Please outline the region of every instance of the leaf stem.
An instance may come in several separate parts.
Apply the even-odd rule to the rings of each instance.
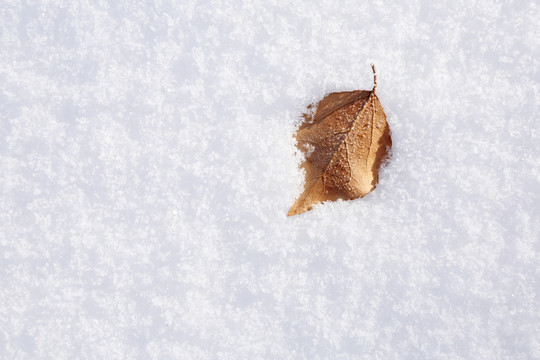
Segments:
[[[375,92],[377,85],[377,76],[374,64],[371,64],[372,69],[374,78],[374,86],[372,92]]]

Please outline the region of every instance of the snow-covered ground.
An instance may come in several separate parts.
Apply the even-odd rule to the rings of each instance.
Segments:
[[[0,359],[10,359],[539,359],[540,353],[540,4],[536,1],[430,1],[239,1],[1,0],[0,15]],[[324,204],[307,213],[287,219],[287,211],[301,190],[303,179],[292,136],[300,114],[308,104],[335,90],[372,89],[371,61],[378,67],[379,95],[393,133],[393,157],[376,190],[363,199]]]

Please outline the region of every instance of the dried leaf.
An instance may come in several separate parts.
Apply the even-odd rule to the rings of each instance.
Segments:
[[[306,174],[306,179],[304,191],[289,210],[288,216],[299,214],[311,209],[313,205],[327,200],[334,201],[338,199],[352,200],[364,196],[373,190],[378,182],[378,174],[381,164],[387,158],[392,145],[390,131],[384,111],[375,92],[377,84],[375,69],[372,64],[374,76],[374,86],[371,91],[359,90],[329,94],[319,102],[315,112],[311,111],[314,105],[309,106],[303,122],[296,133],[297,147],[306,155],[302,166]]]

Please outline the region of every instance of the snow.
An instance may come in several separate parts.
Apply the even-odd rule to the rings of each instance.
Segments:
[[[63,359],[82,358],[137,359],[540,359],[540,26],[540,7],[536,1],[325,1],[118,1],[2,0],[0,10],[0,359]],[[303,110],[329,92],[372,88],[371,62],[378,71],[378,94],[393,132],[393,156],[376,190],[361,200],[328,203],[302,215],[286,218],[286,213],[301,190],[303,181],[292,135]]]

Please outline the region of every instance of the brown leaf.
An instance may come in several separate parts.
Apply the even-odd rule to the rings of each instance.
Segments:
[[[308,113],[303,115],[304,119],[296,134],[297,146],[306,156],[302,166],[306,174],[306,179],[304,191],[289,210],[288,216],[299,214],[311,209],[313,205],[327,200],[334,201],[338,199],[352,200],[364,196],[373,190],[378,182],[378,172],[381,164],[387,157],[392,145],[390,131],[383,108],[375,92],[377,84],[375,69],[372,64],[374,76],[374,86],[371,91],[359,90],[329,94],[319,102],[315,112],[311,112],[313,105],[308,106]]]

